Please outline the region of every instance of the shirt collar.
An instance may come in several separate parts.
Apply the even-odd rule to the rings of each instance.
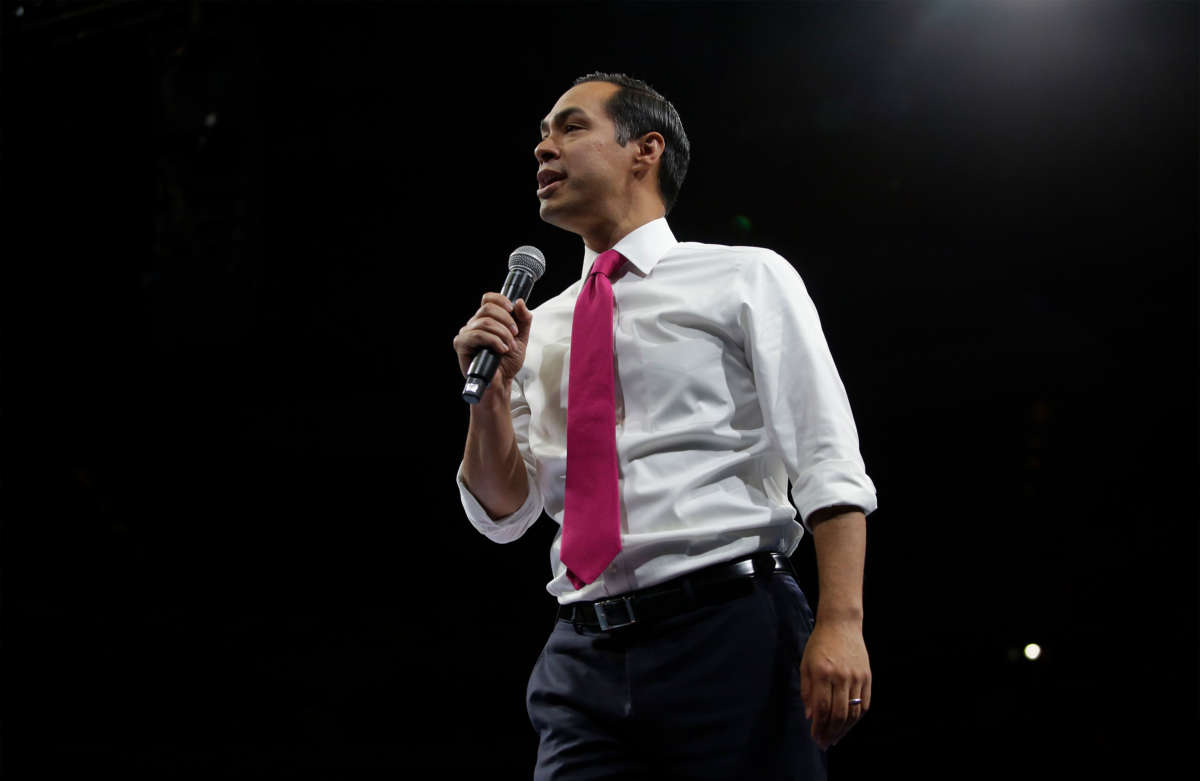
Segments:
[[[613,248],[626,258],[641,276],[646,276],[663,256],[678,243],[667,223],[666,218],[662,217],[646,223],[635,229],[619,240]],[[585,246],[582,273],[582,278],[586,277],[599,253]]]

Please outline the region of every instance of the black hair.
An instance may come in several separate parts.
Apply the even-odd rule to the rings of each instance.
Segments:
[[[670,212],[677,198],[686,174],[690,159],[690,144],[678,113],[672,104],[645,82],[622,73],[593,72],[575,79],[574,85],[592,81],[602,81],[618,85],[620,89],[608,100],[605,107],[616,128],[616,142],[623,146],[631,140],[652,131],[659,132],[664,137],[665,147],[660,159],[658,181],[666,212]]]

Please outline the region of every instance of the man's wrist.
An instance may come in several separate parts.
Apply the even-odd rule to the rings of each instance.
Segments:
[[[488,385],[477,404],[471,406],[472,411],[478,411],[489,416],[502,413],[506,416],[510,414],[509,406],[510,390],[502,380],[496,380]]]
[[[828,605],[818,602],[818,609],[816,615],[815,624],[830,625],[834,624],[861,629],[863,621],[863,610],[861,605]]]

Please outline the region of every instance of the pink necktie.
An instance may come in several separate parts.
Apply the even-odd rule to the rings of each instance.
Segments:
[[[567,463],[561,559],[568,568],[568,577],[577,589],[596,580],[621,549],[615,428],[613,361],[613,295],[610,277],[625,259],[616,250],[608,250],[597,257],[576,302],[573,319],[570,355],[567,420]]]

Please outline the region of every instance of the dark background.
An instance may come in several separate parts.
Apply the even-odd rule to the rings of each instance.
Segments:
[[[540,246],[550,263],[531,300],[541,303],[578,277],[582,241],[537,219],[535,126],[575,77],[600,68],[645,78],[678,107],[694,147],[691,169],[669,222],[680,240],[768,246],[791,261],[807,283],[849,395],[880,506],[870,517],[864,626],[874,675],[872,712],[829,756],[832,778],[870,778],[911,770],[923,777],[1141,775],[1190,750],[1197,723],[1196,418],[1197,4],[1190,2],[643,3],[639,4],[51,2],[3,3],[5,337],[4,616],[4,762],[12,778],[110,771],[149,775],[361,777],[385,770],[435,778],[473,769],[502,778],[529,777],[537,742],[524,710],[524,684],[555,618],[546,585],[553,523],[545,517],[518,542],[497,547],[468,525],[453,481],[468,421],[451,341],[521,243]],[[793,557],[810,598],[818,599],[810,539]],[[1019,649],[1033,641],[1045,650],[1033,663]]]

